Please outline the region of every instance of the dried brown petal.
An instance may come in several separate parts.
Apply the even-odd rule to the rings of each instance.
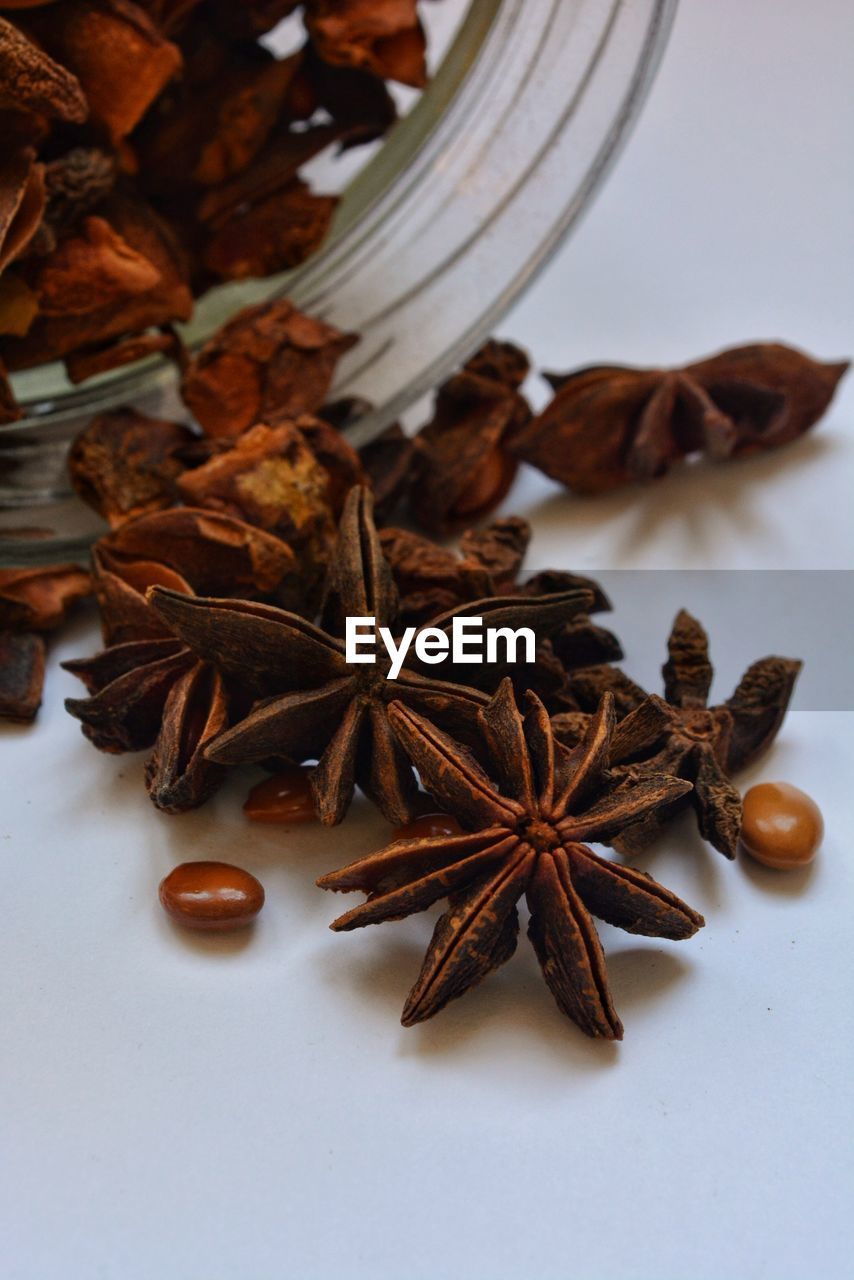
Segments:
[[[300,0],[242,0],[236,6],[232,0],[214,0],[213,9],[213,20],[220,31],[229,38],[238,39],[253,39],[269,31],[282,19],[290,14],[298,7]]]
[[[11,154],[0,165],[0,272],[24,253],[38,228],[45,206],[44,171],[40,164],[35,163],[34,153],[29,149]]]
[[[73,487],[80,497],[115,528],[129,519],[173,505],[178,495],[176,483],[183,469],[177,453],[194,437],[188,427],[172,422],[150,418],[129,407],[99,415],[77,436],[70,449],[68,461],[69,473]]]
[[[385,83],[370,72],[354,67],[333,65],[320,57],[311,42],[303,49],[303,65],[294,83],[290,112],[297,118],[309,118],[318,107],[329,113],[342,135],[342,149],[377,140],[384,135],[397,118],[397,109]],[[299,107],[293,101],[298,94],[301,100]]]
[[[41,703],[45,666],[45,645],[42,636],[34,634],[0,631],[0,718],[24,723],[33,720]]]
[[[343,65],[367,70],[382,79],[390,79],[421,88],[426,82],[425,41],[418,19],[416,0],[311,0],[307,6],[306,23],[309,34],[321,58],[334,65]]]
[[[66,372],[70,382],[76,385],[93,377],[157,354],[168,355],[183,362],[183,347],[176,333],[169,331],[142,334],[103,346],[85,348],[69,354],[65,360]]]
[[[92,216],[85,218],[79,235],[62,243],[40,272],[37,281],[41,314],[47,316],[81,315],[112,306],[130,296],[147,293],[160,282],[160,273],[154,264],[130,246],[103,218]]]
[[[182,393],[187,404],[206,433],[215,437],[234,437],[257,422],[270,421],[273,415],[292,417],[318,411],[325,400],[338,358],[358,340],[302,313],[284,299],[243,309],[215,334],[189,366],[182,384]]]
[[[182,61],[178,48],[162,36],[143,9],[129,0],[69,0],[30,17],[29,28],[56,59],[74,73],[86,96],[92,120],[104,126],[114,142],[126,137],[164,87],[180,69]]]
[[[95,224],[94,242],[77,238],[69,243],[76,248],[57,250],[61,254],[55,280],[52,256],[43,262],[31,283],[41,293],[43,280],[53,314],[39,314],[25,338],[4,340],[3,351],[10,369],[26,368],[88,346],[174,320],[187,319],[192,311],[192,296],[185,280],[183,261],[163,223],[148,207],[116,194],[102,205],[103,217],[86,220]],[[62,297],[71,301],[71,313],[60,306]],[[138,288],[146,278],[154,281],[149,289]],[[121,293],[123,280],[130,288]]]
[[[275,134],[255,161],[232,179],[221,183],[205,193],[197,208],[198,220],[215,228],[227,221],[243,206],[252,205],[280,191],[292,182],[301,166],[341,135],[338,129],[330,126],[318,125],[299,132],[286,131]]]
[[[336,196],[315,195],[302,181],[294,180],[284,189],[234,214],[219,226],[209,239],[203,257],[205,267],[224,280],[267,276],[298,266],[316,250],[325,238],[338,201]]]
[[[23,415],[16,401],[7,377],[7,372],[4,363],[0,359],[0,423],[6,423],[18,420]]]
[[[53,630],[63,622],[69,607],[92,593],[92,582],[89,574],[76,564],[48,565],[40,568],[0,569],[0,628],[27,631],[42,631]]]
[[[413,439],[407,437],[398,423],[393,423],[378,436],[360,448],[359,456],[374,494],[376,517],[379,523],[386,523],[403,500],[408,490],[415,454],[415,445]],[[330,406],[326,406],[322,412],[328,418]]]
[[[218,510],[277,534],[298,551],[304,567],[306,591],[314,589],[334,547],[336,532],[328,475],[315,458],[297,424],[287,423],[274,427],[259,424],[240,436],[231,447],[213,456],[206,464],[185,473],[178,482],[179,491],[190,505]]]
[[[4,18],[0,17],[0,109],[21,110],[69,122],[80,123],[86,120],[88,112],[87,103],[78,80],[69,70],[55,62],[20,30]]]
[[[218,596],[243,594],[270,596],[282,591],[292,593],[297,567],[293,551],[281,540],[262,530],[220,513],[189,508],[177,508],[144,516],[124,524],[101,541],[111,553],[124,559],[139,559],[160,562],[181,574],[197,593]]]
[[[475,521],[495,507],[507,493],[516,471],[516,462],[506,450],[507,443],[531,416],[527,403],[510,383],[475,372],[481,363],[491,372],[495,370],[492,358],[482,362],[483,352],[478,352],[464,368],[441,387],[437,393],[433,417],[417,436],[417,452],[410,495],[412,511],[419,524],[433,532],[446,532]],[[490,350],[498,344],[488,344]]]
[[[194,180],[202,186],[215,186],[228,180],[245,168],[259,153],[281,115],[294,74],[299,64],[299,54],[278,61],[274,60],[260,65],[254,76],[234,91],[220,98],[212,137],[204,145],[192,175]]]
[[[25,336],[38,313],[38,295],[14,272],[6,271],[0,278],[0,335]]]

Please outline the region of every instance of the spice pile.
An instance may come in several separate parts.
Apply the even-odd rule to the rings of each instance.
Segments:
[[[801,663],[774,655],[752,663],[727,701],[709,705],[713,671],[702,624],[680,611],[667,641],[663,697],[643,690],[620,668],[620,640],[592,619],[611,605],[595,580],[563,570],[521,573],[531,529],[517,516],[481,522],[507,493],[520,460],[541,462],[574,489],[594,490],[660,474],[679,458],[701,452],[727,457],[786,443],[812,426],[828,404],[845,365],[823,365],[778,343],[739,348],[671,373],[605,368],[569,375],[536,417],[520,390],[530,367],[526,355],[510,343],[489,342],[438,391],[431,419],[413,439],[395,425],[357,454],[341,432],[365,405],[328,399],[337,361],[355,340],[279,301],[241,311],[186,365],[181,388],[194,425],[154,420],[128,408],[98,416],[77,438],[68,460],[74,487],[111,527],[93,549],[91,576],[70,566],[0,575],[0,622],[6,629],[0,709],[24,719],[34,715],[43,663],[42,631],[60,622],[67,606],[91,590],[99,603],[105,648],[95,656],[65,663],[86,688],[66,705],[95,746],[107,752],[146,750],[145,786],[158,809],[175,814],[204,803],[232,768],[256,763],[272,774],[246,801],[252,819],[341,823],[359,786],[397,831],[386,849],[321,878],[323,888],[364,891],[368,899],[334,922],[339,931],[406,916],[448,899],[403,1014],[406,1025],[428,1018],[511,956],[516,944],[520,896],[530,910],[529,934],[557,1005],[590,1036],[621,1037],[592,915],[634,933],[685,939],[704,923],[697,913],[641,871],[593,852],[589,843],[607,844],[631,860],[685,809],[693,809],[701,835],[727,858],[734,859],[743,823],[742,799],[731,778],[770,747],[784,719]],[[429,633],[441,648],[459,619],[478,617],[491,627],[533,630],[536,650],[518,663],[504,650],[484,665],[430,660],[411,642],[397,672],[387,658],[356,666],[346,658],[345,620],[369,617],[394,640]],[[216,877],[244,885],[237,924],[257,915],[264,892],[218,864],[189,864],[161,890],[169,914],[201,928],[233,927]],[[799,806],[799,838],[780,852],[780,802],[795,803],[780,789],[750,810],[750,846],[771,865],[803,865],[820,841],[820,817]],[[456,549],[433,540],[452,531],[459,535]],[[208,914],[192,917],[197,888]]]
[[[0,423],[19,415],[4,373],[62,358],[74,383],[155,352],[181,353],[171,323],[189,319],[194,298],[219,281],[270,275],[300,264],[319,246],[328,229],[337,198],[312,191],[299,173],[305,164],[328,147],[350,148],[380,138],[396,118],[387,80],[421,88],[426,81],[425,40],[414,0],[161,0],[3,0],[0,11]],[[292,12],[302,17],[305,42],[292,55],[276,59],[261,39]]]

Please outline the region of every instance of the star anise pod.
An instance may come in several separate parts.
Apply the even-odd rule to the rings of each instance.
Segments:
[[[722,460],[778,447],[803,435],[825,413],[848,362],[823,363],[780,343],[760,343],[726,350],[710,358],[675,369],[641,369],[616,366],[595,366],[566,375],[545,375],[557,394],[541,414],[514,432],[507,445],[511,453],[578,493],[594,494],[665,474],[677,461],[696,453]]]
[[[205,745],[248,709],[248,700],[237,682],[224,677],[174,636],[146,601],[146,591],[156,585],[190,596],[199,581],[227,592],[234,579],[232,572],[238,559],[260,590],[271,588],[277,562],[279,577],[295,569],[292,551],[270,535],[230,518],[186,509],[179,512],[159,512],[128,524],[99,542],[92,553],[106,649],[92,658],[66,662],[63,667],[84,681],[89,697],[66,700],[66,710],[82,722],[84,734],[101,750],[116,753],[153,748],[145,767],[147,789],[155,806],[168,813],[182,812],[203,803],[219,785],[226,771],[205,758]],[[137,547],[148,548],[148,559],[128,554],[128,530],[134,535]]]
[[[668,642],[669,657],[663,668],[665,698],[646,698],[642,690],[623,680],[625,718],[620,721],[612,743],[611,763],[620,776],[638,780],[649,772],[667,772],[693,782],[693,790],[620,836],[616,847],[630,854],[643,850],[678,812],[691,805],[695,810],[700,834],[729,859],[735,858],[742,817],[742,800],[729,777],[767,750],[782,724],[802,662],[770,655],[750,665],[730,698],[723,705],[707,705],[713,676],[707,636],[700,623],[683,609],[676,617]],[[614,680],[613,669],[595,668],[577,674],[572,685],[578,700],[590,706]],[[562,725],[558,716],[555,728],[564,741],[571,741],[579,726]]]
[[[296,761],[319,760],[311,778],[320,821],[332,825],[344,819],[357,782],[393,823],[408,821],[417,810],[418,789],[409,761],[392,731],[387,713],[393,700],[427,714],[452,731],[466,736],[486,696],[471,683],[496,684],[504,672],[503,664],[456,667],[445,661],[441,680],[434,677],[437,667],[419,664],[412,645],[397,679],[387,678],[391,663],[380,651],[375,664],[348,665],[342,636],[345,616],[373,617],[396,634],[397,595],[388,563],[383,556],[372,515],[372,497],[364,487],[351,490],[340,525],[338,552],[331,563],[320,627],[288,612],[242,601],[194,599],[160,588],[151,593],[154,606],[172,631],[202,657],[250,687],[265,699],[245,718],[208,746],[208,758],[224,764],[242,764],[283,756]],[[456,616],[482,616],[485,625],[552,630],[592,603],[589,591],[576,589],[536,599],[497,597],[468,603],[435,618],[431,624],[449,634]]]
[[[408,530],[388,527],[380,531],[381,546],[390,564],[400,596],[399,617],[400,625],[426,625],[438,614],[481,597],[519,594],[533,598],[578,588],[592,592],[590,607],[538,642],[535,662],[515,664],[510,677],[519,694],[531,689],[539,695],[551,711],[577,706],[570,685],[570,673],[574,668],[615,661],[623,655],[620,643],[612,632],[593,623],[588,614],[611,609],[608,598],[595,580],[565,571],[546,570],[521,580],[519,576],[531,533],[527,521],[513,516],[494,521],[482,529],[466,531],[460,538],[459,553]]]
[[[606,840],[690,790],[690,783],[664,775],[652,775],[614,787],[607,765],[614,720],[613,700],[606,694],[581,744],[572,752],[555,741],[546,709],[534,694],[527,695],[524,719],[518,709],[508,679],[478,716],[487,747],[488,771],[483,770],[464,747],[406,706],[394,704],[389,720],[433,798],[463,826],[463,834],[400,841],[317,881],[322,888],[368,893],[368,900],[335,921],[331,928],[340,931],[407,916],[448,897],[449,907],[437,924],[420,974],[407,999],[401,1021],[408,1026],[431,1017],[513,955],[518,931],[517,901],[524,893],[531,913],[528,931],[547,983],[560,1009],[589,1035],[620,1040],[623,1031],[609,992],[603,952],[590,914],[635,934],[676,939],[689,938],[703,923],[702,917],[647,875],[594,854],[587,842]]]

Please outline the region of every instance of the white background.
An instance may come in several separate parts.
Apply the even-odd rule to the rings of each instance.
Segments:
[[[316,875],[380,844],[388,830],[365,806],[338,832],[250,828],[238,807],[251,778],[241,776],[207,808],[177,820],[156,815],[141,790],[141,760],[94,753],[60,705],[79,686],[54,661],[95,647],[95,626],[83,618],[55,645],[44,708],[35,729],[6,729],[0,740],[0,833],[7,904],[0,939],[3,1021],[0,1063],[3,1275],[17,1280],[376,1277],[675,1278],[849,1276],[852,1247],[850,916],[854,713],[795,711],[771,755],[742,781],[785,777],[813,793],[824,808],[829,835],[813,871],[788,877],[720,859],[684,823],[644,865],[707,915],[707,928],[687,944],[656,943],[601,928],[617,1005],[627,1028],[622,1046],[589,1042],[555,1011],[524,937],[515,958],[488,982],[427,1025],[405,1032],[396,1021],[433,923],[430,916],[338,938],[324,928],[342,902],[312,888]],[[845,0],[684,0],[664,67],[633,139],[588,219],[503,328],[554,369],[595,360],[679,362],[739,340],[781,336],[831,359],[854,348],[852,6]],[[781,455],[728,468],[698,467],[642,492],[582,503],[529,472],[506,505],[535,521],[531,563],[581,567],[851,567],[854,383],[817,434]],[[269,898],[256,930],[230,940],[194,939],[175,930],[156,907],[156,883],[174,864],[191,857],[236,860],[261,876]],[[766,651],[748,612],[725,613],[709,621],[735,667]]]

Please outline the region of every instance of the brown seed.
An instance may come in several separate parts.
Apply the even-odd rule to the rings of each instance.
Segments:
[[[409,840],[447,836],[462,834],[462,828],[457,820],[450,815],[438,812],[424,815],[405,825],[396,828],[393,834],[393,840]]]
[[[160,883],[159,898],[164,910],[178,924],[195,930],[224,932],[236,930],[250,924],[264,905],[265,893],[262,884],[247,871],[227,863],[212,861],[197,861],[180,864]]]
[[[293,824],[310,822],[316,820],[316,816],[310,782],[310,769],[295,765],[257,784],[250,792],[244,805],[244,813],[253,821],[271,824]]]
[[[814,858],[824,833],[824,824],[821,812],[810,796],[791,784],[768,782],[751,787],[744,796],[741,840],[747,852],[763,865],[780,870],[796,869],[810,863]]]

